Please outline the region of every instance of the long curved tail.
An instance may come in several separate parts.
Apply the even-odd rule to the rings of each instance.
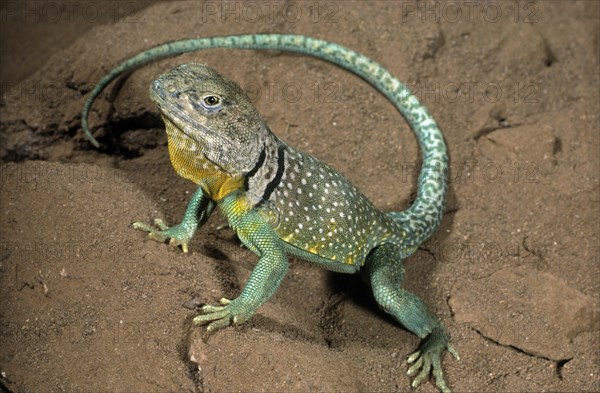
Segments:
[[[443,136],[436,123],[427,110],[407,88],[384,68],[364,55],[342,46],[326,41],[298,35],[262,34],[243,35],[190,39],[166,43],[147,50],[125,61],[105,75],[91,92],[84,105],[82,113],[82,127],[86,136],[94,146],[99,147],[97,140],[91,134],[88,123],[88,114],[95,99],[108,84],[120,75],[156,59],[204,49],[221,48],[277,50],[281,51],[296,52],[322,59],[335,64],[363,78],[392,102],[409,124],[415,134],[422,152],[423,162],[418,182],[418,193],[415,201],[406,211],[389,213],[411,236],[410,242],[417,246],[432,234],[441,221],[446,195],[446,177],[448,166],[448,155]]]

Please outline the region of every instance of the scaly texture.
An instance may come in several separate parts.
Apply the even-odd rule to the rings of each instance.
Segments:
[[[458,357],[451,345],[445,327],[416,295],[401,289],[403,278],[402,261],[433,233],[442,218],[446,191],[447,153],[443,137],[434,120],[409,90],[381,66],[361,54],[327,41],[292,35],[245,35],[184,40],[161,45],[134,56],[111,71],[93,90],[84,107],[82,121],[83,130],[92,143],[98,145],[88,129],[87,116],[95,97],[117,76],[154,59],[202,49],[216,48],[267,49],[302,53],[332,62],[362,77],[390,100],[408,121],[416,136],[423,154],[423,164],[418,183],[418,195],[412,206],[404,212],[382,213],[340,173],[309,155],[293,149],[275,136],[238,85],[203,64],[184,64],[160,76],[152,83],[150,94],[165,122],[171,162],[177,173],[199,185],[180,224],[170,229],[158,219],[159,230],[138,222],[135,227],[149,232],[154,239],[182,246],[184,251],[195,231],[217,206],[245,245],[260,257],[239,298],[220,300],[221,306],[205,306],[195,323],[209,323],[208,329],[213,330],[247,320],[276,291],[287,270],[287,255],[291,254],[337,272],[352,273],[362,270],[365,281],[371,286],[377,303],[408,329],[423,339],[420,349],[409,357],[409,375],[417,374],[412,386],[417,386],[432,373],[440,391],[449,391],[443,376],[440,358],[445,349]]]

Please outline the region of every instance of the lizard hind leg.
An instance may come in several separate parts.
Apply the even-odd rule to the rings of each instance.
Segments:
[[[408,363],[413,363],[408,371],[409,377],[417,374],[411,386],[416,387],[429,378],[430,374],[433,374],[437,388],[443,392],[451,392],[444,379],[441,363],[441,355],[446,349],[458,359],[458,355],[449,342],[449,336],[442,322],[430,312],[424,302],[416,295],[401,288],[404,276],[404,270],[402,265],[401,252],[398,246],[391,244],[384,244],[373,250],[367,258],[365,265],[367,278],[379,307],[392,316],[406,328],[422,339],[420,348],[408,358]]]

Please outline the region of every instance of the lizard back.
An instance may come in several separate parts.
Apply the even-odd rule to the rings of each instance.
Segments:
[[[248,178],[248,193],[259,201],[257,205],[260,212],[268,221],[283,241],[309,253],[338,262],[355,265],[363,265],[367,255],[372,248],[388,240],[398,241],[399,230],[396,223],[378,209],[349,181],[341,174],[326,164],[307,154],[296,150],[279,141],[276,157],[272,157],[273,161],[270,165],[265,164]]]

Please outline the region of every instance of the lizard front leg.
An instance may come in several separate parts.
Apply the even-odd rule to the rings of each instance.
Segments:
[[[173,246],[181,246],[184,253],[188,253],[188,245],[195,232],[208,218],[215,207],[215,203],[205,195],[202,188],[198,187],[187,206],[182,222],[169,228],[160,218],[154,218],[154,224],[159,228],[157,229],[151,226],[141,222],[136,222],[131,226],[136,229],[148,232],[149,237],[160,242],[164,242],[169,238],[169,244]]]
[[[214,331],[235,324],[243,323],[252,317],[256,310],[272,296],[279,286],[287,271],[288,262],[283,243],[268,223],[253,209],[241,213],[239,197],[231,196],[224,202],[220,204],[222,211],[244,245],[260,257],[239,297],[233,300],[222,298],[219,306],[205,305],[201,310],[202,314],[193,319],[194,323],[199,324],[209,322],[207,330]]]

